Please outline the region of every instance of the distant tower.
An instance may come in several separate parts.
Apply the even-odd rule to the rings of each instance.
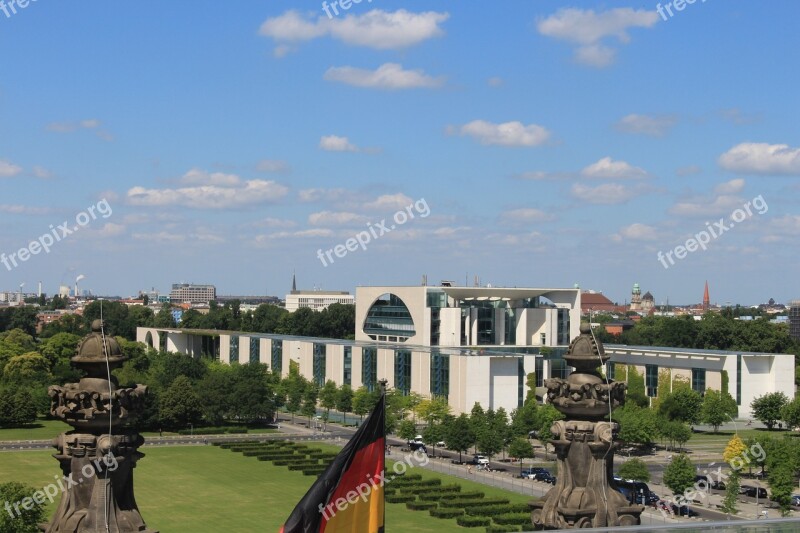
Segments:
[[[655,299],[649,291],[642,296],[642,312],[649,313],[655,306]]]
[[[294,272],[293,271],[293,276],[292,285],[291,294],[296,294],[297,290],[296,281],[296,276]]]
[[[633,287],[632,292],[630,307],[630,311],[642,311],[642,299],[640,287],[638,283],[635,283]]]
[[[708,283],[706,280],[705,285],[703,300],[703,311],[705,312],[709,310],[710,306],[710,302],[709,291]]]

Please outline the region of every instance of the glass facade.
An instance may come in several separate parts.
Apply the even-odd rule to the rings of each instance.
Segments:
[[[314,383],[319,387],[324,386],[326,379],[326,353],[327,345],[315,343],[313,346],[313,375]]]
[[[606,365],[606,371],[605,369],[606,376],[608,380],[614,380],[615,378],[615,365],[612,361],[607,361],[605,367]]]
[[[255,337],[250,337],[249,354],[249,363],[260,363],[260,339]]]
[[[230,336],[230,363],[239,363],[239,336]]]
[[[352,385],[352,346],[344,346],[343,371],[343,384]]]
[[[736,401],[738,406],[741,406],[741,398],[742,394],[741,390],[742,378],[742,355],[737,353],[736,383]]]
[[[447,399],[449,394],[449,355],[432,352],[430,362],[430,392],[432,397],[438,397]]]
[[[569,345],[571,341],[570,336],[570,316],[569,309],[558,309],[558,337],[557,344],[565,345]]]
[[[271,360],[271,368],[273,373],[281,374],[282,372],[283,344],[283,340],[278,340],[272,339]]]
[[[514,309],[510,308],[506,308],[504,311],[505,329],[505,344],[510,345],[516,345],[516,320],[515,313]]]
[[[656,397],[658,392],[658,365],[645,365],[645,379],[646,393],[648,397]]]
[[[543,365],[544,359],[541,357],[536,357],[535,368],[536,387],[542,387],[544,378],[543,373]]]
[[[375,390],[377,383],[377,348],[370,348],[362,348],[362,383],[371,393]]]
[[[518,358],[518,408],[523,406],[526,394],[526,375],[524,365],[524,361],[522,357]]]
[[[394,337],[398,342],[403,342],[416,334],[415,327],[410,312],[404,302],[397,296],[393,294],[385,294],[375,301],[367,313],[363,329],[373,340],[390,340],[389,337]]]
[[[395,353],[394,370],[395,388],[404,395],[408,395],[411,390],[411,352],[406,350],[396,350]]]
[[[692,389],[696,392],[703,394],[706,389],[706,370],[693,368],[692,371]]]

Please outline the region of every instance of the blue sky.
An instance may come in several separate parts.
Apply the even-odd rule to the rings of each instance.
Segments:
[[[18,255],[0,270],[0,291],[43,282],[48,293],[84,274],[83,286],[101,294],[131,295],[152,286],[165,291],[174,282],[214,283],[222,294],[285,294],[296,270],[300,287],[352,291],[357,284],[416,285],[425,273],[430,281],[475,279],[497,286],[573,286],[604,291],[612,300],[625,301],[635,281],[662,303],[698,303],[707,278],[714,302],[760,303],[771,297],[783,302],[800,296],[793,270],[798,259],[800,148],[796,27],[800,6],[792,1],[708,0],[657,12],[657,2],[578,3],[514,1],[486,3],[363,1],[328,17],[319,2],[112,2],[39,0],[0,16],[0,252]],[[67,220],[74,230],[77,215],[105,199],[110,209],[43,251],[28,245]],[[721,220],[726,229],[699,249],[697,235]],[[369,243],[346,250],[347,240],[372,228]],[[390,229],[395,213],[408,207],[414,217]],[[383,219],[388,232],[375,231]]]

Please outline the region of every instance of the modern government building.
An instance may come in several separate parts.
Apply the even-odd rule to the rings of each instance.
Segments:
[[[455,414],[469,412],[476,401],[486,409],[503,407],[508,413],[523,403],[528,373],[535,372],[538,388],[549,377],[566,377],[572,369],[562,359],[572,338],[578,336],[581,313],[581,289],[461,287],[447,285],[441,286],[357,287],[355,298],[355,341],[213,330],[138,328],[137,340],[153,347],[194,357],[209,356],[227,363],[261,362],[285,376],[291,361],[298,363],[301,374],[320,385],[329,380],[354,387],[374,387],[378,379],[386,379],[391,389],[447,398]],[[645,379],[648,396],[658,395],[659,375],[688,380],[697,392],[722,388],[723,372],[728,375],[729,391],[738,402],[740,418],[751,418],[750,401],[768,392],[781,392],[794,397],[794,355],[780,354],[605,345],[611,360],[604,371],[613,380],[615,364],[634,365]]]

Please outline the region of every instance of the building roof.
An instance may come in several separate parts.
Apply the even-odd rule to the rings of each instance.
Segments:
[[[593,306],[598,306],[603,305],[614,306],[615,304],[604,295],[601,293],[585,293],[587,292],[581,294],[582,307]]]

